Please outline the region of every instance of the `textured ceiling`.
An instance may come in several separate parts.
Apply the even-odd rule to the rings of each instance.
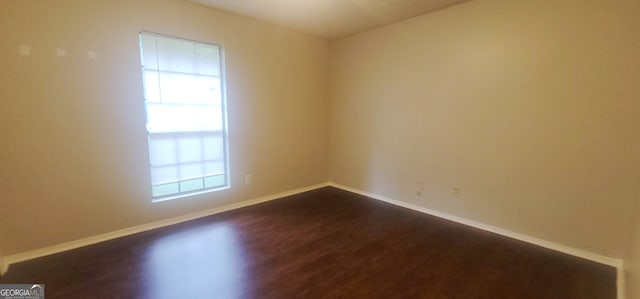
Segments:
[[[470,0],[186,0],[188,1],[273,23],[280,24],[303,32],[330,39],[336,39],[430,12]]]

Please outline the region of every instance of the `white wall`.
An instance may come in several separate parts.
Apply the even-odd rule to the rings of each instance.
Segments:
[[[634,202],[638,193],[635,145],[640,132],[640,70],[639,1],[625,0],[604,3],[598,0],[578,1],[521,1],[477,0],[333,42],[331,46],[330,86],[331,90],[331,179],[341,184],[565,245],[617,258],[625,258],[634,223]],[[414,194],[419,180],[425,180],[425,189],[421,196]],[[456,198],[451,190],[456,186],[462,187],[462,197]]]
[[[2,0],[0,4],[0,126],[2,130],[0,152],[0,251],[8,255],[207,209],[230,203],[326,182],[328,174],[328,41],[245,18],[177,0],[54,0],[40,1]],[[151,202],[142,87],[137,34],[140,29],[220,44],[226,49],[226,61],[232,186],[229,190],[155,204]],[[24,57],[18,56],[18,45],[31,45],[32,55]],[[69,54],[65,57],[56,57],[56,48],[65,48]],[[253,184],[244,186],[244,174],[253,174]],[[88,59],[87,51],[97,51],[97,59]]]
[[[640,299],[640,195],[637,204],[637,213],[635,227],[635,234],[630,245],[629,256],[627,260],[627,268],[628,278],[626,282],[628,287],[627,299]]]

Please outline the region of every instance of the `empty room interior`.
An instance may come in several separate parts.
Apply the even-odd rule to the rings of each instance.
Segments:
[[[0,289],[9,284],[42,285],[47,298],[615,298],[640,299],[640,1],[446,0],[241,0],[1,0],[0,5],[0,128]]]

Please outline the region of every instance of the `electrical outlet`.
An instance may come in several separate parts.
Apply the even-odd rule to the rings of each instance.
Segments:
[[[458,186],[454,186],[453,189],[453,197],[457,198],[461,198],[462,196],[462,188]]]
[[[252,182],[252,175],[248,174],[246,175],[245,176],[245,185],[250,185]]]
[[[416,196],[422,196],[422,195],[425,190],[425,184],[424,180],[418,180],[416,186],[416,193],[415,191]]]

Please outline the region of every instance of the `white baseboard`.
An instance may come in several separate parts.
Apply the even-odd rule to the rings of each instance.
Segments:
[[[224,212],[269,201],[329,186],[355,193],[392,204],[455,222],[501,235],[564,253],[617,268],[617,287],[618,299],[625,299],[625,280],[624,265],[622,260],[601,255],[544,240],[452,215],[409,203],[403,202],[379,195],[352,188],[331,182],[296,189],[285,192],[244,201],[172,218],[158,221],[86,238],[54,245],[21,253],[0,257],[0,275],[4,275],[11,264],[41,257],[70,250],[122,237],[154,229],[168,226]]]
[[[98,243],[138,233],[172,225],[224,212],[265,202],[301,193],[328,186],[328,182],[292,190],[276,194],[248,200],[185,215],[136,226],[77,240],[54,245],[12,255],[6,256],[2,259],[7,268],[12,264],[49,255],[66,251]]]
[[[7,260],[0,255],[0,276],[4,275],[8,270],[9,266],[9,264],[5,262]]]
[[[618,299],[624,299],[625,289],[625,280],[623,260],[602,255],[548,241],[527,235],[511,231],[501,228],[445,213],[435,210],[413,204],[393,199],[383,196],[352,188],[329,181],[329,186],[365,196],[371,198],[392,204],[458,223],[494,233],[514,239],[546,248],[613,267],[617,268],[617,287]]]
[[[623,264],[619,267],[617,267],[617,299],[625,299],[626,297],[626,273],[624,264]]]

